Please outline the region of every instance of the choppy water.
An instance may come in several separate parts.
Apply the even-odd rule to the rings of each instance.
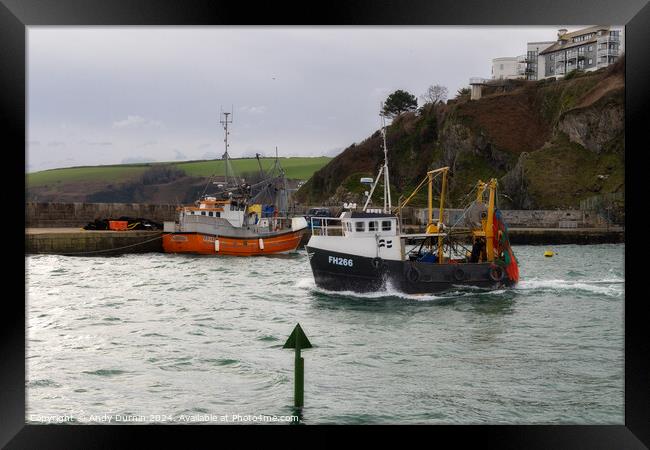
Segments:
[[[114,257],[70,257],[43,255],[27,256],[27,421],[40,421],[49,415],[66,415],[79,422],[138,415],[147,422],[182,418],[210,422],[223,415],[280,416],[293,414],[293,351],[280,348],[298,321],[315,347],[305,351],[305,394],[304,423],[537,423],[624,424],[624,271],[624,245],[555,246],[558,256],[543,258],[544,247],[519,246],[514,249],[520,263],[522,281],[516,289],[491,292],[468,289],[433,296],[404,296],[394,292],[366,295],[330,293],[315,288],[305,252],[282,257],[235,258],[155,254]]]

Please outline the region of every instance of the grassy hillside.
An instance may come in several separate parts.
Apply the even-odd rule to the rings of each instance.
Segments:
[[[128,182],[136,179],[153,166],[164,164],[170,164],[184,171],[190,177],[208,177],[213,174],[220,175],[225,175],[224,162],[220,160],[202,160],[183,162],[111,165],[101,166],[89,166],[55,169],[26,174],[26,182],[30,188],[56,184],[65,184],[103,181],[113,183]],[[328,157],[289,157],[280,159],[280,163],[286,172],[287,178],[305,180],[311,177],[314,172],[328,163],[332,159]],[[235,171],[239,174],[258,172],[259,168],[257,160],[253,158],[246,159],[232,159],[231,163]],[[274,164],[274,158],[261,158],[262,167],[267,170]]]

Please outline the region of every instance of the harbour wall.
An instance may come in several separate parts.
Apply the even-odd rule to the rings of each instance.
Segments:
[[[32,228],[25,231],[25,254],[54,254],[74,256],[107,256],[131,253],[139,253],[162,252],[162,231],[127,231],[123,232],[109,231],[89,231],[76,228]]]
[[[27,202],[25,210],[25,226],[36,228],[81,227],[97,219],[116,218],[123,216],[148,219],[157,222],[172,221],[177,218],[176,205],[168,204],[112,203],[47,203]],[[600,228],[608,226],[606,219],[594,211],[572,210],[502,210],[504,220],[510,228]],[[421,225],[427,223],[427,209],[407,207],[402,210],[403,223]],[[462,220],[463,209],[446,209],[445,214],[445,222],[450,225]],[[313,206],[295,206],[295,214],[305,214]],[[334,207],[329,209],[337,217],[341,209]],[[436,208],[433,215],[436,220],[439,215]]]
[[[27,203],[25,214],[26,229],[25,238],[25,252],[29,254],[106,255],[133,253],[162,252],[162,232],[138,231],[119,232],[109,231],[87,231],[79,228],[97,219],[116,218],[123,216],[148,219],[156,222],[173,221],[177,218],[176,205],[127,203]],[[527,244],[536,245],[621,243],[625,241],[624,228],[612,226],[595,212],[575,210],[529,210],[502,210],[504,219],[508,225],[510,241],[514,244]],[[406,208],[402,211],[404,231],[410,233],[422,232],[427,219],[427,210],[420,208]],[[445,221],[450,225],[461,221],[462,210],[450,209],[445,211]],[[295,207],[295,214],[304,214],[309,210],[309,206]],[[301,247],[306,244],[310,236],[309,232],[304,235]],[[340,208],[330,208],[333,216],[340,214]],[[439,214],[436,209],[434,219]]]
[[[25,254],[55,254],[73,256],[108,256],[132,253],[162,252],[162,231],[89,231],[76,228],[27,228],[25,234]],[[624,231],[620,229],[531,229],[511,228],[509,234],[509,238],[512,244],[523,244],[538,245],[619,243],[624,242]],[[311,233],[305,233],[301,248],[307,243]],[[413,226],[405,232],[417,232],[417,227]]]

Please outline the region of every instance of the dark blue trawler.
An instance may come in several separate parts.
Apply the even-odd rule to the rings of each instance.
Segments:
[[[337,218],[318,218],[318,223],[312,223],[312,235],[306,247],[316,285],[326,290],[339,291],[372,292],[384,290],[388,287],[410,294],[421,294],[437,292],[460,286],[474,286],[484,288],[499,288],[513,286],[519,279],[518,267],[508,239],[507,227],[495,205],[497,182],[494,178],[486,183],[478,180],[476,198],[463,213],[465,230],[457,232],[454,226],[449,227],[444,224],[444,203],[447,187],[448,167],[431,170],[409,197],[394,210],[391,203],[385,130],[383,125],[384,149],[384,162],[361,211],[345,211]],[[413,197],[424,184],[428,184],[428,223],[425,234],[401,234],[401,210]],[[384,180],[384,209],[369,209],[368,205],[383,172]],[[435,178],[442,178],[438,220],[434,222],[432,186]],[[471,242],[471,250],[463,245],[469,238]]]

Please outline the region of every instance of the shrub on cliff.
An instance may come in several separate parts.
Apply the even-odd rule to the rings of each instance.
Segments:
[[[148,185],[168,183],[182,177],[186,176],[185,172],[177,167],[172,165],[154,165],[142,174],[141,181],[143,185]]]

